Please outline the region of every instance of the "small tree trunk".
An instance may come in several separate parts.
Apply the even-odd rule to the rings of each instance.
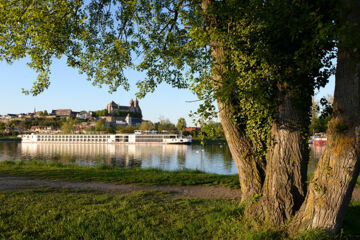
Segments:
[[[294,232],[314,228],[322,229],[330,233],[337,233],[340,229],[359,173],[360,163],[360,148],[359,144],[360,130],[360,84],[359,73],[360,69],[359,56],[352,56],[340,47],[338,54],[338,62],[337,67],[333,117],[329,125],[327,146],[324,153],[320,159],[312,180],[309,186],[307,196],[305,201],[299,212],[291,224],[290,231]]]
[[[253,148],[250,141],[241,130],[237,129],[236,125],[231,117],[232,114],[230,109],[232,105],[226,104],[218,100],[219,114],[220,119],[223,127],[225,136],[230,150],[237,167],[239,175],[239,178],[242,196],[241,195],[242,200],[246,200],[261,192],[263,180],[262,174],[263,170],[263,164],[261,163],[262,159],[258,159],[258,158],[254,156],[252,150]]]
[[[275,120],[273,124],[271,132],[270,145],[268,151],[268,157],[266,167],[266,176],[263,188],[263,195],[256,207],[258,213],[265,217],[265,219],[274,225],[279,226],[292,216],[300,207],[305,197],[305,185],[309,152],[306,139],[301,131],[307,127],[306,113],[302,112],[295,107],[291,96],[288,90],[284,90],[279,87],[279,98],[281,102],[277,109]]]

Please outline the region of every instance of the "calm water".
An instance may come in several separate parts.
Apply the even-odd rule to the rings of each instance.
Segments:
[[[200,145],[172,145],[150,144],[121,144],[117,145],[113,144],[50,144],[45,143],[41,144],[9,142],[0,142],[0,161],[7,160],[35,160],[56,161],[66,163],[74,163],[80,165],[88,165],[105,164],[123,167],[158,168],[166,170],[189,169],[195,169],[210,173],[227,174],[236,174],[237,170],[227,145],[209,145],[204,147]],[[309,170],[312,171],[316,166],[317,159],[321,156],[323,148],[312,148]]]

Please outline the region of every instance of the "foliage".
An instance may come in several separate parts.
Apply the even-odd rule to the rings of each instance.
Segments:
[[[158,122],[154,124],[154,128],[160,133],[163,131],[173,132],[176,131],[176,128],[174,124],[169,121],[171,120],[167,119],[161,117],[159,122]]]
[[[134,133],[135,130],[138,130],[138,127],[136,126],[132,126],[126,125],[128,126],[123,126],[119,125],[121,126],[117,126],[116,131],[120,133]]]
[[[138,112],[122,111],[116,110],[110,115],[115,116],[122,117],[126,117],[129,113],[130,117],[137,118],[142,118],[142,113]]]
[[[41,117],[48,116],[49,115],[47,111],[48,110],[43,110],[45,111],[41,111],[40,114]]]
[[[311,121],[309,129],[311,134],[322,132],[326,132],[327,128],[328,128],[328,124],[331,119],[332,109],[332,96],[328,96],[327,98],[322,98],[320,101],[320,105],[316,102],[313,100],[311,116]],[[321,104],[321,109],[320,107]]]
[[[322,109],[321,113],[320,118],[324,118],[331,117],[333,110],[333,98],[332,96],[328,96],[328,98],[321,98],[320,103],[322,107]]]
[[[179,118],[177,123],[176,127],[179,133],[181,133],[182,136],[184,130],[186,127],[186,122],[184,118]]]
[[[105,131],[106,129],[104,120],[101,119],[97,121],[95,127],[95,131]]]
[[[323,87],[334,70],[331,60],[334,56],[336,34],[334,22],[338,15],[335,0],[327,1],[322,0],[313,2],[265,1],[253,0],[241,2],[235,1],[215,1],[205,10],[199,2],[184,0],[154,1],[121,1],[93,0],[86,3],[79,1],[50,1],[37,4],[37,8],[28,8],[16,2],[1,5],[2,25],[9,30],[2,39],[0,56],[9,61],[30,55],[35,63],[31,66],[36,69],[41,69],[38,81],[31,93],[37,94],[49,85],[48,75],[51,56],[67,56],[68,65],[77,68],[97,85],[107,84],[112,92],[121,86],[128,90],[129,85],[123,70],[130,68],[146,72],[147,78],[138,82],[139,97],[153,91],[157,85],[163,82],[182,88],[190,86],[203,102],[197,114],[206,118],[214,116],[213,100],[220,100],[232,107],[234,123],[247,134],[259,155],[265,155],[270,128],[274,115],[274,109],[278,103],[278,87],[291,92],[300,109],[308,111],[314,88]],[[220,71],[211,51],[215,51],[214,44],[223,51],[223,65]],[[56,14],[44,28],[50,30],[38,33],[53,10]],[[218,84],[214,82],[213,74],[219,74],[223,77]],[[17,15],[18,11],[26,13],[20,20]],[[10,39],[20,35],[20,39],[14,42]],[[52,8],[41,11],[48,3]],[[64,19],[57,18],[61,13],[65,15]],[[28,41],[34,45],[24,44]]]
[[[95,131],[95,127],[89,126],[90,127],[86,127],[85,131],[88,133],[96,132]]]
[[[126,117],[128,113],[127,111],[122,111],[116,110],[111,114],[114,116],[122,117]]]
[[[328,128],[328,124],[331,119],[331,117],[329,116],[325,118],[318,118],[320,117],[312,118],[311,121],[310,127],[310,131],[313,135],[315,133],[326,132],[327,128]]]
[[[210,122],[204,122],[201,128],[201,131],[205,138],[205,139],[209,139],[213,140],[218,139],[225,139],[225,137],[223,129],[221,123],[212,121],[208,121]]]
[[[106,133],[112,134],[117,132],[111,127],[107,127],[106,129]]]
[[[50,126],[55,129],[60,128],[62,124],[67,120],[63,118],[32,118],[34,119],[30,119],[23,121],[22,121],[20,125],[28,129],[32,126]]]
[[[143,121],[139,127],[139,130],[145,131],[148,130],[153,130],[153,125],[151,121]]]
[[[75,128],[75,126],[77,123],[77,121],[75,119],[69,118],[67,119],[66,120],[66,121],[62,123],[61,128],[61,129],[64,134],[68,134],[73,132]]]
[[[109,116],[109,114],[107,110],[108,109],[102,109],[104,110],[100,110],[94,111],[94,116],[96,117],[105,116]]]
[[[63,0],[59,1],[55,0],[39,1],[24,1],[10,0],[10,1],[0,1],[0,27],[1,31],[0,44],[0,61],[6,60],[9,63],[27,56],[31,58],[28,65],[38,73],[38,77],[31,90],[25,92],[37,95],[45,89],[49,87],[50,82],[49,80],[50,68],[53,58],[59,58],[63,55],[70,55],[79,51],[81,47],[74,41],[81,39],[85,32],[82,27],[85,17],[82,7],[83,2],[78,0]],[[69,65],[72,58],[68,58]]]

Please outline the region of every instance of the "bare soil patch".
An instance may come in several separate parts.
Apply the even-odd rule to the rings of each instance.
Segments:
[[[23,177],[0,177],[0,191],[13,190],[22,190],[37,187],[46,187],[65,188],[77,190],[88,190],[104,192],[118,195],[131,193],[141,191],[149,191],[154,190],[171,193],[172,196],[178,197],[201,198],[233,199],[240,199],[240,189],[232,189],[224,187],[202,186],[171,186],[167,185],[153,186],[140,186],[129,184],[118,184],[98,182],[74,182],[41,180]]]
[[[150,186],[141,186],[129,184],[120,184],[97,182],[72,182],[53,180],[55,181],[41,180],[24,177],[0,177],[0,191],[13,190],[23,190],[38,187],[43,187],[66,188],[76,190],[86,190],[103,192],[118,195],[133,193],[140,191],[149,191],[153,190],[171,193],[174,197],[197,198],[202,198],[207,199],[211,198],[220,199],[240,199],[240,189],[232,189],[224,187],[204,186],[172,186],[168,185]],[[360,187],[356,187],[353,193],[352,200],[356,201],[360,201]]]

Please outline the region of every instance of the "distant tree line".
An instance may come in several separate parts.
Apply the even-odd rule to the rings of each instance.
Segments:
[[[311,123],[309,128],[310,130],[310,134],[312,134],[322,132],[326,132],[327,128],[328,128],[328,124],[331,119],[332,109],[332,102],[333,98],[332,96],[328,96],[321,99],[320,102],[315,102],[313,99],[313,102],[311,110]]]

